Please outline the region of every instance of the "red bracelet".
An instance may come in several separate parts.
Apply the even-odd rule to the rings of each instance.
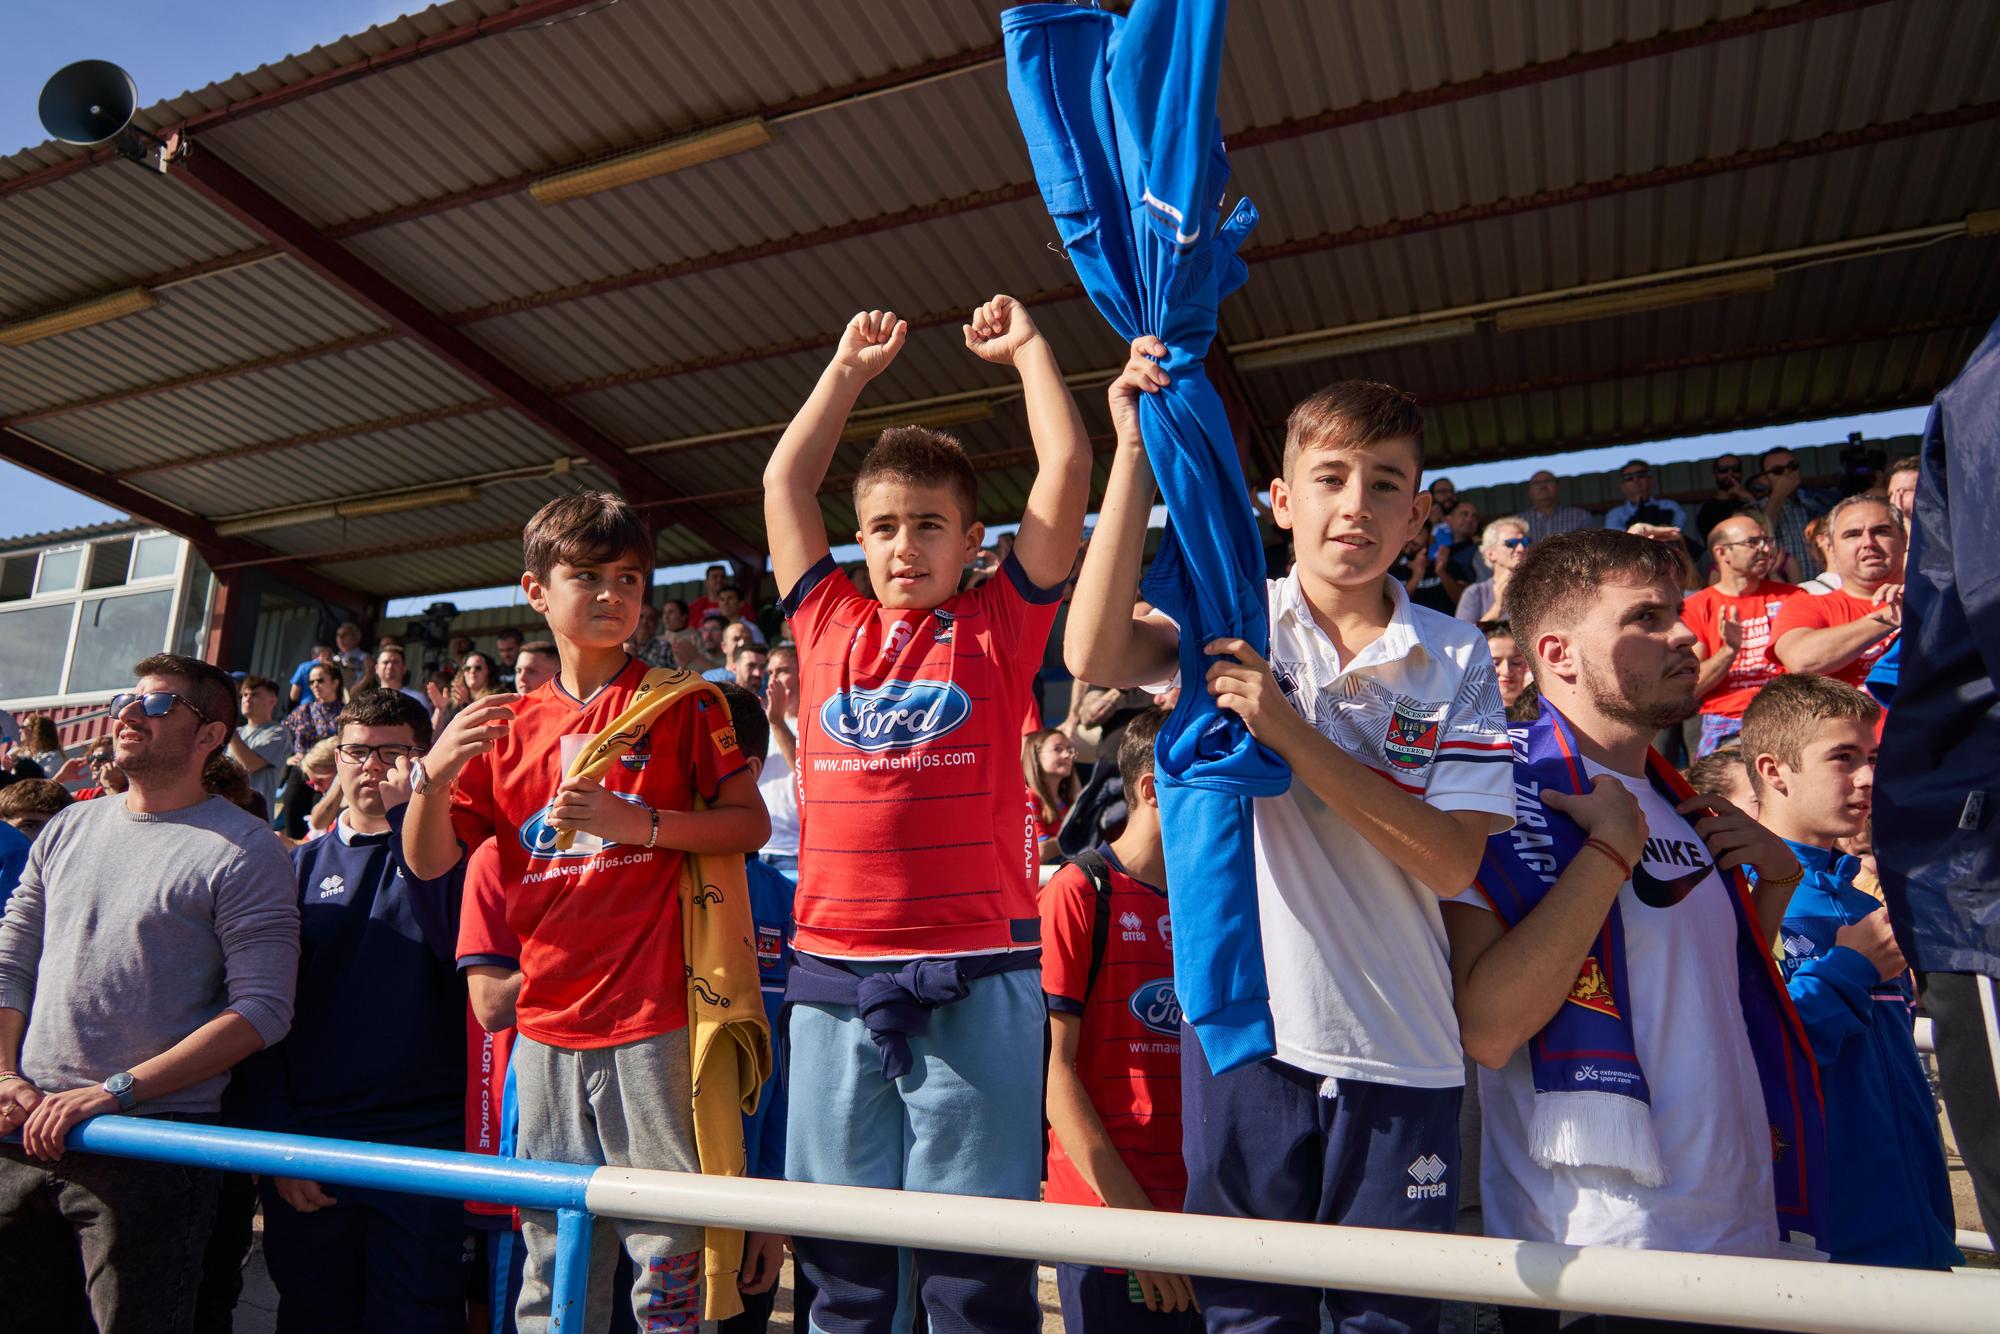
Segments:
[[[1583,848],[1594,848],[1614,863],[1620,870],[1623,879],[1630,879],[1633,867],[1618,852],[1602,839],[1591,837],[1583,844]]]

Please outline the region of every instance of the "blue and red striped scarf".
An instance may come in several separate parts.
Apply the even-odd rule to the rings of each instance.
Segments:
[[[1531,1155],[1538,1165],[1607,1168],[1625,1172],[1643,1187],[1663,1185],[1666,1179],[1650,1117],[1650,1092],[1636,1052],[1631,1015],[1650,998],[1631,994],[1621,910],[1615,900],[1567,1000],[1529,1046],[1536,1100],[1529,1138]],[[1739,870],[1725,873],[1737,919],[1738,989],[1771,1132],[1776,1211],[1781,1239],[1810,1248],[1827,1238],[1824,1109],[1811,1048],[1758,924],[1748,882]],[[1570,723],[1545,700],[1538,721],[1512,730],[1518,824],[1490,838],[1474,885],[1510,929],[1539,904],[1587,839],[1575,822],[1542,804],[1542,790],[1584,794],[1590,786]],[[1651,750],[1646,773],[1656,790],[1677,804],[1694,794],[1681,775]]]

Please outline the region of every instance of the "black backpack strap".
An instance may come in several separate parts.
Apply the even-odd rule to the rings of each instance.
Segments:
[[[1092,927],[1091,957],[1084,998],[1087,1004],[1107,953],[1111,921],[1111,907],[1112,891],[1109,865],[1102,853],[1095,848],[1087,848],[1071,858],[1070,863],[1085,873],[1094,888],[1094,913]]]

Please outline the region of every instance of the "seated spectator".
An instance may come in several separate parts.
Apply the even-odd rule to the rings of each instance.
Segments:
[[[268,827],[271,821],[271,808],[250,786],[245,772],[225,754],[218,754],[210,759],[203,769],[201,777],[204,790],[257,817]]]
[[[1509,517],[1494,520],[1486,526],[1480,541],[1481,555],[1493,572],[1492,576],[1469,585],[1459,599],[1455,611],[1457,619],[1478,623],[1506,619],[1506,590],[1514,572],[1525,558],[1531,541],[1525,524],[1518,518]]]
[[[1045,864],[1060,861],[1062,854],[1055,840],[1064,819],[1083,785],[1076,771],[1076,751],[1068,735],[1058,729],[1040,729],[1030,734],[1023,744],[1023,767],[1033,811],[1039,859]]]
[[[1843,499],[1827,516],[1833,564],[1842,585],[1822,596],[1792,599],[1783,606],[1770,630],[1775,656],[1788,672],[1830,675],[1860,689],[1877,660],[1893,646],[1901,625],[1905,546],[1903,520],[1886,500],[1863,494]]]
[[[1697,794],[1722,798],[1754,819],[1758,817],[1758,802],[1740,745],[1733,741],[1696,759],[1683,771],[1689,785]]]
[[[299,768],[303,788],[310,800],[303,833],[296,841],[303,842],[322,836],[332,828],[343,805],[343,796],[337,784],[337,737],[327,737],[316,743],[301,760]]]
[[[724,632],[721,639],[720,652],[724,666],[703,673],[705,678],[718,684],[728,684],[738,680],[736,667],[740,653],[746,649],[753,650],[761,656],[764,651],[754,638],[750,627],[744,622],[732,622]]]
[[[723,614],[729,625],[743,624],[757,643],[765,644],[766,640],[762,630],[748,614],[744,598],[740,588],[727,584],[717,591],[715,609]]]
[[[1495,676],[1503,707],[1511,711],[1531,684],[1530,668],[1527,656],[1518,645],[1510,622],[1503,620],[1485,620],[1481,626],[1494,662]]]
[[[274,720],[279,701],[278,686],[267,678],[249,675],[240,685],[238,698],[245,721],[230,738],[227,747],[228,755],[245,773],[250,789],[263,801],[267,816],[278,808],[278,788],[286,772],[286,758],[294,752],[292,737],[284,726]]]
[[[518,628],[507,626],[495,631],[495,653],[498,671],[497,676],[498,682],[503,690],[518,690],[515,674],[517,658],[523,647],[523,635]]]
[[[765,711],[769,740],[757,782],[771,820],[771,833],[760,855],[763,861],[793,880],[797,879],[800,826],[795,782],[798,721],[799,677],[797,648],[791,643],[780,643],[768,653],[765,676]]]
[[[1181,1157],[1180,1008],[1172,986],[1174,963],[1154,765],[1155,743],[1163,715],[1155,713],[1134,720],[1123,733],[1116,756],[1130,812],[1123,832],[1113,844],[1093,847],[1063,867],[1040,892],[1044,985],[1051,1036],[1045,1087],[1049,1136],[1045,1200],[1056,1203],[1181,1212],[1188,1175]],[[1056,1273],[1065,1329],[1071,1334],[1120,1334],[1124,1331],[1199,1331],[1202,1326],[1189,1279],[1178,1274],[1061,1264]]]
[[[47,714],[37,712],[29,715],[24,721],[23,739],[20,746],[41,770],[44,777],[57,781],[64,781],[59,777],[68,759],[67,753],[62,745],[56,723]]]
[[[1539,541],[1583,528],[1598,526],[1599,520],[1588,511],[1576,506],[1560,504],[1561,481],[1550,471],[1542,468],[1532,475],[1528,483],[1530,507],[1516,516],[1530,540]]]
[[[90,1313],[99,1330],[190,1329],[222,1174],[212,1168],[65,1152],[69,1132],[80,1122],[107,1113],[213,1121],[232,1067],[289,1030],[298,951],[298,909],[282,849],[255,818],[202,790],[201,771],[220,753],[237,718],[235,685],[221,670],[187,657],[159,653],[135,666],[136,686],[111,700],[116,757],[131,783],[124,796],[80,803],[39,838],[0,925],[0,1072],[0,1134],[20,1133],[20,1143],[0,1144],[0,1292],[8,1329],[62,1329],[74,1294],[53,1276],[85,1267]]]
[[[525,695],[540,687],[544,682],[557,678],[560,673],[560,662],[557,649],[553,641],[539,640],[519,646],[515,666],[515,692]]]
[[[1480,530],[1480,516],[1477,508],[1471,501],[1461,501],[1453,506],[1446,517],[1449,540],[1440,551],[1435,539],[1431,548],[1433,561],[1437,563],[1447,604],[1454,611],[1467,588],[1491,573],[1480,568],[1477,537]]]
[[[378,652],[375,662],[373,679],[375,688],[397,691],[428,711],[431,707],[424,694],[408,684],[408,668],[404,648],[392,643],[386,643]]]
[[[660,620],[658,609],[648,595],[641,600],[637,620],[632,637],[625,646],[628,653],[651,666],[663,665],[653,660],[664,646],[658,645],[657,638]]]
[[[498,682],[497,664],[489,655],[475,650],[465,654],[446,685],[427,692],[429,712],[434,730],[443,726],[451,717],[474,701],[502,692]]]
[[[0,789],[0,912],[4,912],[5,906],[26,867],[32,843],[52,818],[75,801],[61,785],[50,780],[27,779],[12,783]]]
[[[1403,585],[1412,603],[1446,614],[1455,612],[1455,604],[1447,600],[1440,571],[1442,563],[1436,558],[1444,548],[1418,537],[1413,537],[1406,542],[1399,555],[1388,571],[1388,577]],[[1449,546],[1449,525],[1439,524],[1445,535],[1444,546]]]
[[[761,697],[764,690],[768,667],[768,654],[762,646],[748,641],[737,645],[731,656],[731,680],[720,684],[733,684],[750,691],[753,696]]]
[[[1690,595],[1682,605],[1681,618],[1698,640],[1696,651],[1701,660],[1696,687],[1701,709],[1701,733],[1696,757],[1712,752],[1739,732],[1744,709],[1765,684],[1785,669],[1771,654],[1772,628],[1786,603],[1803,596],[1796,587],[1769,578],[1779,554],[1761,513],[1747,512],[1724,519],[1713,531],[1710,544],[1717,568],[1717,582]]]
[[[316,744],[338,733],[338,717],[346,699],[343,679],[338,669],[330,664],[316,664],[309,674],[307,686],[309,694],[284,720],[283,725],[292,741],[292,777],[287,783],[282,799],[279,829],[286,837],[295,840],[305,837],[306,816],[315,799],[315,791],[301,778],[300,761]]]
[[[1441,539],[1448,541],[1456,539],[1449,522],[1449,516],[1458,502],[1455,484],[1450,478],[1441,476],[1432,481],[1428,488],[1432,501],[1429,531],[1430,541],[1425,545],[1435,553],[1437,541]]]
[[[412,874],[403,861],[400,829],[411,764],[432,740],[428,712],[397,692],[363,691],[343,709],[336,753],[343,806],[334,835],[305,844],[293,856],[292,892],[299,906],[300,950],[294,1023],[287,1038],[246,1063],[241,1075],[256,1128],[421,1148],[458,1149],[464,1138],[465,996],[455,965],[461,880],[456,868],[431,881]],[[279,1297],[278,1323],[284,1328],[369,1329],[456,1334],[464,1329],[462,1259],[464,1229],[459,1201],[355,1186],[326,1189],[311,1180],[269,1175],[261,1182],[265,1254]],[[356,1031],[394,1037],[356,1044]]]
[[[699,621],[697,631],[700,652],[695,662],[688,664],[690,668],[705,673],[727,665],[724,635],[731,622],[718,610],[710,609]]]
[[[661,605],[658,635],[662,640],[666,640],[688,628],[690,621],[689,603],[681,599],[669,597]]]
[[[361,646],[362,634],[360,627],[352,622],[343,622],[335,630],[335,662],[341,673],[343,684],[348,694],[356,689],[369,672],[371,658]],[[304,697],[303,692],[291,694],[290,703],[295,704]]]
[[[76,800],[90,800],[110,793],[123,793],[126,789],[126,779],[114,760],[112,738],[107,734],[92,742],[84,758],[88,776],[86,784],[74,793]]]
[[[1654,496],[1654,477],[1647,461],[1634,459],[1625,464],[1620,472],[1620,488],[1625,500],[1605,513],[1602,527],[1618,531],[1628,530],[1635,523],[1675,529],[1685,537],[1691,527],[1686,511],[1673,499]]]
[[[1802,465],[1790,449],[1779,447],[1764,452],[1760,459],[1760,475],[1770,488],[1763,502],[1764,512],[1782,553],[1782,561],[1773,573],[1787,582],[1798,584],[1818,574],[1823,567],[1822,559],[1807,538],[1806,529],[1810,520],[1826,511],[1826,507],[1802,489]]]
[[[688,605],[688,614],[690,622],[698,627],[708,612],[718,608],[718,593],[727,581],[728,573],[723,564],[710,564],[704,573],[704,592]]]
[[[1859,861],[1838,851],[1835,844],[1865,831],[1872,797],[1880,705],[1859,690],[1824,677],[1794,676],[1773,681],[1750,706],[1744,718],[1743,743],[1760,800],[1760,821],[1786,841],[1807,872],[1785,910],[1780,964],[1822,1073],[1830,1164],[1831,1226],[1824,1246],[1835,1262],[1945,1270],[1964,1261],[1954,1242],[1954,1207],[1934,1101],[1913,1040],[1914,988],[1884,907],[1853,884]]]
[[[1807,543],[1822,567],[1820,573],[1798,585],[1803,591],[1819,597],[1836,589],[1841,585],[1840,575],[1832,568],[1831,552],[1827,532],[1827,517],[1822,514],[1809,519],[1804,531]]]
[[[1739,455],[1731,453],[1722,455],[1712,461],[1711,468],[1716,490],[1712,498],[1702,503],[1697,512],[1695,530],[1691,535],[1706,544],[1714,528],[1724,520],[1749,508],[1756,508],[1759,502],[1746,483],[1744,465]]]
[[[1890,464],[1886,477],[1886,497],[1901,516],[1907,532],[1914,523],[1914,502],[1920,475],[1920,459],[1914,455],[1900,457]]]
[[[339,667],[339,660],[333,646],[318,642],[311,647],[308,658],[298,664],[291,675],[289,683],[288,707],[297,705],[306,695],[309,674],[316,665],[327,664]]]

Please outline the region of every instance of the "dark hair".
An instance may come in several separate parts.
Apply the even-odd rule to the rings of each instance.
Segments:
[[[759,643],[753,639],[747,638],[740,642],[730,656],[730,660],[732,664],[738,659],[749,653],[754,653],[768,656],[769,650],[767,646]]]
[[[661,605],[662,612],[668,606],[678,607],[684,618],[689,613],[689,605],[685,600],[675,597],[667,597]]]
[[[1128,805],[1132,802],[1138,778],[1154,772],[1157,736],[1168,715],[1159,709],[1150,709],[1137,713],[1121,732],[1117,755],[1117,767],[1123,783]]]
[[[1486,621],[1479,623],[1479,627],[1488,641],[1497,638],[1514,638],[1515,634],[1511,621],[1506,619],[1499,619]]]
[[[1621,531],[1590,528],[1573,531],[1532,545],[1508,587],[1508,604],[1517,640],[1527,651],[1532,669],[1537,661],[1532,647],[1546,629],[1569,626],[1604,583],[1667,584],[1679,590],[1683,575],[1682,559],[1669,544]]]
[[[879,479],[892,478],[913,484],[948,488],[961,508],[960,521],[968,529],[976,519],[978,491],[977,477],[962,444],[950,434],[918,426],[898,426],[884,430],[866,454],[853,482],[858,521],[866,521],[857,511],[863,491]]]
[[[720,688],[728,705],[739,751],[746,757],[763,758],[768,754],[770,743],[770,726],[763,704],[753,692],[735,682],[721,683]]]
[[[337,720],[337,725],[342,729],[349,725],[368,726],[408,726],[411,730],[414,743],[420,750],[429,748],[432,740],[432,725],[429,713],[403,692],[376,688],[360,691],[344,707]]]
[[[646,524],[623,498],[609,492],[589,491],[560,496],[541,507],[526,525],[523,534],[525,569],[538,580],[546,579],[557,564],[580,565],[606,564],[628,556],[635,558],[650,572],[654,562],[654,544]]]
[[[1651,466],[1649,461],[1642,458],[1633,458],[1628,460],[1620,466],[1619,470],[1621,474],[1627,469],[1634,468],[1641,468],[1651,473]]]
[[[74,802],[75,798],[60,784],[48,779],[19,779],[0,789],[0,820],[9,820],[30,815],[53,816]]]
[[[502,627],[495,631],[495,641],[511,638],[519,643],[523,637],[522,632],[516,627],[510,625]]]
[[[553,640],[537,640],[520,644],[518,651],[519,655],[533,654],[549,656],[559,658],[559,652]]]
[[[1760,470],[1768,469],[1768,460],[1775,454],[1780,453],[1795,454],[1796,452],[1789,447],[1780,445],[1763,450],[1758,456]]]
[[[1822,724],[1832,721],[1858,721],[1872,727],[1881,716],[1882,708],[1874,698],[1848,684],[1831,677],[1801,673],[1780,675],[1761,688],[1744,711],[1740,743],[1754,788],[1761,793],[1763,785],[1754,765],[1758,756],[1769,753],[1794,770],[1801,764],[1805,749],[1820,732]]]
[[[711,564],[706,567],[705,573],[720,573],[727,574],[727,567],[722,564],[719,563],[715,564]]]
[[[716,590],[716,594],[718,598],[724,593],[733,593],[741,600],[744,596],[743,590],[738,586],[734,584],[725,583]]]
[[[198,659],[178,654],[162,653],[152,655],[135,664],[132,670],[135,680],[149,675],[176,678],[186,686],[186,696],[208,720],[222,723],[233,732],[239,721],[236,683],[221,669]],[[227,736],[214,750],[218,754],[227,743]]]
[[[250,691],[263,690],[271,692],[274,696],[281,694],[280,689],[276,682],[268,678],[252,674],[245,677],[239,684],[239,691]]]
[[[221,754],[211,755],[204,765],[201,776],[202,788],[212,796],[220,797],[244,810],[258,813],[261,800],[250,788],[245,771],[232,760]],[[261,812],[268,820],[268,808]]]
[[[1413,395],[1381,382],[1349,380],[1335,383],[1301,400],[1292,410],[1287,421],[1282,463],[1282,473],[1288,479],[1302,452],[1321,445],[1347,449],[1360,449],[1385,440],[1407,438],[1413,443],[1418,471],[1422,471],[1424,416]]]
[[[1743,751],[1736,744],[1719,749],[1695,760],[1683,771],[1688,783],[1698,794],[1728,799],[1731,791],[1729,780],[1732,772],[1742,777],[1747,784],[1755,782],[1748,771]]]

